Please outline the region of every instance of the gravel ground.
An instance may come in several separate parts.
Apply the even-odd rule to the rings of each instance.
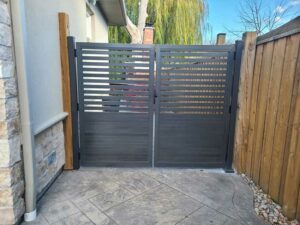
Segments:
[[[244,174],[241,174],[242,178],[246,181],[253,191],[254,193],[254,208],[256,213],[270,223],[276,225],[300,225],[300,224],[297,220],[290,221],[283,215],[281,207],[273,201],[272,200],[268,195],[264,193],[262,189],[255,185],[255,183],[251,180]]]

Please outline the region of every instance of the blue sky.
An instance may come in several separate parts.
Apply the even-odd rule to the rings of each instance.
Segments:
[[[215,39],[216,35],[219,33],[227,33],[227,39],[233,41],[237,39],[237,37],[227,32],[226,27],[229,29],[239,30],[243,30],[243,26],[239,21],[239,8],[240,2],[245,0],[207,0],[209,10],[209,14],[207,20],[212,28],[212,32],[205,34],[204,39],[204,43],[208,43]],[[284,23],[295,17],[300,15],[300,0],[285,0],[285,5],[291,6],[289,13],[287,17],[281,20],[282,23]],[[270,5],[275,11],[278,3],[283,0],[262,0],[268,4],[268,9]],[[280,10],[280,8],[277,9]]]

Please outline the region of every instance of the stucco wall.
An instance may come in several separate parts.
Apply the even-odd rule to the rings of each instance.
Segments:
[[[94,15],[92,19],[92,24],[93,34],[92,41],[94,42],[98,42],[107,43],[108,41],[108,27],[106,24],[106,22],[103,17],[97,9],[93,6],[90,7],[94,13]]]
[[[75,37],[76,41],[86,41],[87,34],[86,21],[86,0],[25,0],[28,50],[29,76],[30,81],[29,85],[32,120],[34,131],[41,130],[47,123],[63,114],[63,107],[61,85],[61,75],[60,52],[59,34],[58,13],[63,11],[69,15],[70,35]],[[58,123],[35,135],[37,171],[37,188],[38,194],[42,193],[46,186],[55,176],[64,164],[64,146],[62,122]],[[90,7],[94,13],[93,19],[94,33],[92,41],[106,42],[108,39],[108,29],[105,21],[100,13],[92,5]]]
[[[31,107],[34,129],[37,130],[51,118],[56,117],[63,112],[63,108],[61,88],[61,72],[59,46],[58,12],[64,12],[69,15],[70,27],[70,35],[75,36],[77,41],[86,41],[86,0],[25,0],[27,27],[29,57],[28,62],[29,62],[30,90]],[[101,14],[97,13],[97,18],[95,21],[96,29],[94,41],[99,41],[104,42],[108,40],[107,26]]]

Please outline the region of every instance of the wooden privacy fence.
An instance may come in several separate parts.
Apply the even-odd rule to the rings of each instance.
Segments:
[[[297,18],[277,29],[256,39],[255,33],[245,33],[244,39],[245,43],[241,68],[241,74],[239,90],[239,95],[235,142],[235,154],[234,165],[237,171],[241,173],[245,173],[267,193],[271,196],[272,199],[282,205],[285,214],[290,218],[295,218],[300,219],[300,112],[300,53],[299,49],[300,37],[300,17]]]

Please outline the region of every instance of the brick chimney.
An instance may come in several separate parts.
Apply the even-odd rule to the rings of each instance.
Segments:
[[[143,35],[143,44],[153,44],[154,40],[154,30],[153,26],[149,25],[146,25],[143,31],[144,32]]]
[[[219,33],[218,35],[217,33],[217,38],[216,45],[224,45],[226,41],[226,33]]]

